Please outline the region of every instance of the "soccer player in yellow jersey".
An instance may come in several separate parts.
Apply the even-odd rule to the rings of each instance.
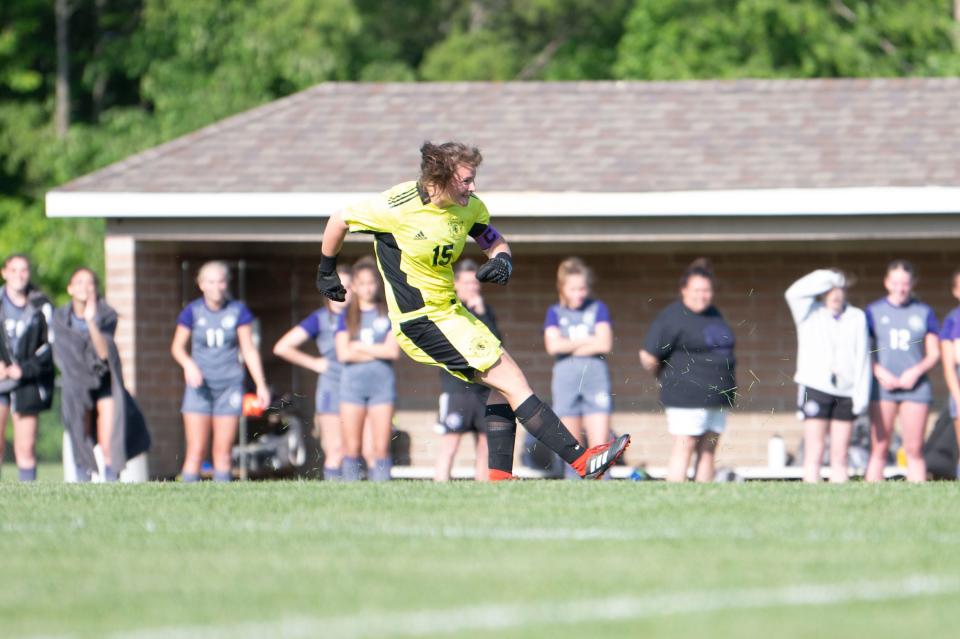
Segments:
[[[334,300],[343,300],[345,293],[336,271],[336,259],[347,232],[373,233],[378,266],[384,279],[390,319],[400,348],[416,361],[443,368],[459,378],[493,388],[487,408],[489,478],[494,481],[511,478],[517,420],[542,443],[571,465],[582,478],[598,479],[617,461],[631,441],[627,434],[610,443],[585,449],[552,411],[533,392],[520,368],[492,333],[458,301],[453,284],[453,264],[459,257],[469,235],[490,259],[475,273],[478,280],[506,285],[512,272],[511,251],[506,241],[491,224],[486,206],[474,195],[476,172],[483,158],[476,148],[452,141],[437,146],[427,141],[421,148],[420,180],[401,183],[368,202],[351,205],[330,217],[324,232],[316,285],[322,294]]]

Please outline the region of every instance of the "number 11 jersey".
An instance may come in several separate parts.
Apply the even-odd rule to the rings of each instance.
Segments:
[[[205,303],[203,298],[198,298],[187,305],[179,315],[177,323],[191,330],[191,356],[201,370],[205,382],[208,386],[218,388],[242,382],[244,375],[239,355],[237,327],[253,323],[254,318],[249,309],[242,302],[231,300],[226,302],[223,307],[217,310],[210,309]]]

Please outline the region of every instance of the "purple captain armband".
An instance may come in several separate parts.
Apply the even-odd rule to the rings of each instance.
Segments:
[[[502,235],[492,226],[487,226],[483,231],[474,237],[475,241],[480,248],[485,251],[489,249],[497,243],[498,241],[503,239]]]

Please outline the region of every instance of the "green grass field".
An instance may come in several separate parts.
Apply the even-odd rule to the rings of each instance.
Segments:
[[[8,480],[0,484],[0,636],[129,637],[499,637],[860,637],[955,636],[960,602],[960,514],[957,484],[806,486],[791,482],[673,486],[655,482],[513,482],[506,484],[396,482],[386,485],[307,482],[66,486],[48,481],[26,486]]]

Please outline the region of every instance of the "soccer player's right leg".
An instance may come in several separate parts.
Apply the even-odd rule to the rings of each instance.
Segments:
[[[487,404],[485,417],[487,433],[488,476],[491,481],[498,481],[512,478],[512,472],[516,434],[516,417],[512,409],[496,394],[490,399],[496,403]]]
[[[614,442],[588,449],[576,439],[550,407],[539,399],[533,392],[519,367],[507,352],[503,352],[496,364],[478,375],[478,381],[498,391],[505,396],[519,421],[532,435],[576,469],[580,477],[600,478],[620,457],[630,442],[630,435],[623,435]],[[493,449],[489,431],[488,421],[488,445]]]

